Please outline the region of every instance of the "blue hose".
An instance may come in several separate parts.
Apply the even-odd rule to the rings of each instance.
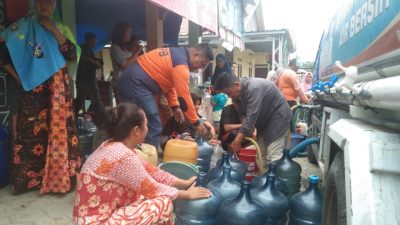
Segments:
[[[320,138],[318,137],[312,137],[314,138],[309,138],[296,145],[289,153],[290,157],[295,157],[299,152],[303,150],[308,146],[315,143],[319,143],[320,142]]]

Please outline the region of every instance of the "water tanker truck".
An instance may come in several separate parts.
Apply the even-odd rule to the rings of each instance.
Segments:
[[[319,164],[324,176],[325,198],[323,210],[323,225],[387,225],[400,224],[400,33],[400,0],[354,0],[345,2],[332,20],[322,36],[315,63],[314,73],[312,105],[308,106],[311,111],[309,118],[309,136],[320,139],[319,143],[311,145],[309,159]]]

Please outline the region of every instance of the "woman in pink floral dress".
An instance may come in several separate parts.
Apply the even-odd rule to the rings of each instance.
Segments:
[[[208,198],[212,194],[209,190],[192,185],[196,177],[187,180],[181,180],[151,165],[139,157],[136,152],[135,146],[143,141],[147,133],[147,120],[143,110],[134,104],[124,103],[113,109],[107,109],[107,131],[111,139],[103,143],[86,161],[79,176],[73,212],[74,224],[168,224],[173,224],[173,212],[172,199],[193,199]]]

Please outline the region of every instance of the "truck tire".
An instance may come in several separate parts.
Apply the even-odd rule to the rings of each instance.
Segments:
[[[346,202],[345,181],[344,160],[344,156],[343,151],[337,152],[331,165],[328,173],[326,183],[324,197],[325,197],[324,202],[323,212],[322,219],[323,220],[322,224],[327,225],[347,225],[346,214]]]

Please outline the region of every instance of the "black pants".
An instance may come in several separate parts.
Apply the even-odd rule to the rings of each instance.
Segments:
[[[83,104],[85,100],[90,100],[91,102],[90,109],[91,109],[95,112],[95,122],[98,127],[99,125],[96,121],[102,121],[103,118],[104,120],[104,106],[101,100],[96,80],[93,81],[80,81],[76,83],[77,92],[77,96],[75,100],[75,115],[77,116],[80,110],[83,109]]]

